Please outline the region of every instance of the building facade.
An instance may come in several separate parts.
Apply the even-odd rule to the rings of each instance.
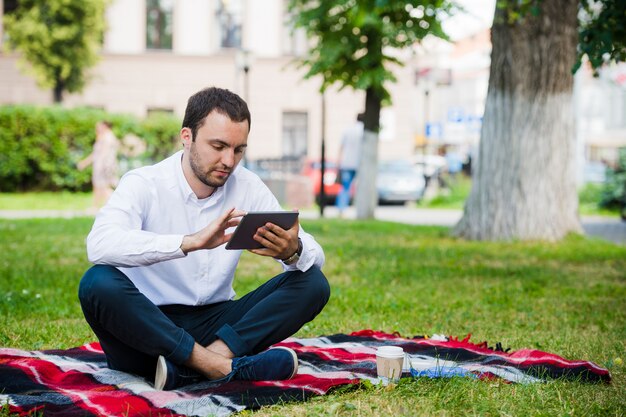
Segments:
[[[319,91],[321,79],[303,80],[304,70],[295,66],[295,59],[306,50],[306,39],[302,33],[293,34],[289,26],[285,0],[112,0],[106,12],[107,26],[100,62],[90,72],[92,79],[81,94],[65,94],[63,106],[93,106],[111,112],[129,113],[142,117],[153,111],[170,111],[182,118],[187,98],[193,93],[207,86],[219,86],[239,93],[249,104],[252,115],[252,128],[249,139],[248,158],[302,157],[319,158],[322,138],[326,141],[327,156],[331,159],[337,154],[342,131],[364,110],[364,94],[347,89],[340,91],[331,88],[325,95],[325,126],[322,126],[322,98]],[[421,129],[417,115],[419,103],[413,73],[417,65],[409,60],[406,66],[397,68],[398,83],[390,86],[394,105],[384,110],[384,126],[380,150],[381,159],[394,158],[412,153],[417,129]],[[52,92],[39,89],[31,78],[18,70],[18,54],[2,52],[0,56],[0,104],[26,103],[47,105],[52,103]],[[10,10],[15,1],[0,0],[4,11]]]
[[[63,106],[96,106],[110,112],[129,113],[142,117],[154,111],[168,111],[182,117],[188,96],[207,86],[219,86],[239,93],[249,104],[253,116],[247,156],[251,159],[274,158],[320,158],[322,138],[326,144],[326,156],[332,160],[337,155],[342,131],[364,110],[365,93],[332,88],[322,97],[319,91],[321,79],[303,80],[304,70],[295,65],[296,58],[306,52],[307,40],[302,32],[291,32],[286,0],[111,0],[106,13],[107,26],[100,61],[91,71],[91,80],[81,94],[66,94]],[[452,44],[430,38],[400,56],[405,65],[395,68],[396,83],[388,85],[393,103],[382,110],[379,152],[380,159],[408,158],[415,153],[432,153],[444,146],[468,155],[477,147],[487,91],[491,47],[489,30],[484,28]],[[613,159],[616,147],[626,146],[626,68],[619,66],[599,79],[590,78],[588,72],[577,75],[576,95],[581,159]],[[0,105],[24,103],[48,105],[52,103],[52,93],[38,88],[32,78],[19,72],[16,53],[0,52]],[[17,0],[0,0],[0,11],[9,12],[16,7]],[[0,25],[0,42],[4,39]]]

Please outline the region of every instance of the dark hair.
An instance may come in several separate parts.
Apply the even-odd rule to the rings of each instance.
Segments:
[[[195,140],[197,132],[203,124],[205,119],[212,111],[216,111],[229,117],[232,121],[237,122],[247,121],[250,130],[251,118],[249,110],[244,100],[236,94],[228,90],[215,87],[208,87],[196,93],[189,98],[185,112],[182,128],[190,128],[192,132],[192,140]]]

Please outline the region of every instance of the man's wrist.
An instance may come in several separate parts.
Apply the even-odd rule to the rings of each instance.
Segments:
[[[180,248],[185,255],[194,250],[195,250],[193,239],[192,235],[184,235],[180,247]]]
[[[301,239],[299,237],[298,240],[298,247],[296,251],[292,255],[285,259],[281,260],[284,264],[289,265],[293,265],[291,264],[297,263],[302,253],[303,248]]]

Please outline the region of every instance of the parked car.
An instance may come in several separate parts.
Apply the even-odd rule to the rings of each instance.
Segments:
[[[382,204],[401,204],[411,201],[418,201],[422,198],[425,187],[425,182],[423,172],[421,168],[407,161],[387,161],[379,164],[377,176],[377,183],[378,201]],[[333,161],[325,161],[324,187],[325,199],[325,204],[334,204],[341,189],[341,184],[337,181],[338,169],[337,164]],[[320,203],[321,175],[321,163],[317,160],[309,160],[304,165],[302,174],[308,177],[312,183],[316,201]],[[354,182],[350,193],[354,197],[355,187]],[[355,184],[358,188],[358,176]]]
[[[324,188],[325,204],[334,204],[341,189],[341,184],[337,181],[338,167],[335,162],[326,160],[325,163]],[[305,162],[302,170],[302,174],[308,177],[311,181],[316,201],[320,204],[321,176],[321,164],[319,160],[309,160]]]
[[[378,200],[380,204],[403,204],[410,201],[419,201],[423,196],[425,189],[425,181],[424,174],[421,168],[408,161],[387,161],[379,164],[377,179]]]

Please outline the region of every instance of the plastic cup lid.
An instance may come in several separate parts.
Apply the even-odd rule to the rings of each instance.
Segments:
[[[402,348],[397,346],[382,346],[377,349],[376,355],[378,356],[387,357],[396,357],[403,356],[404,352]]]

